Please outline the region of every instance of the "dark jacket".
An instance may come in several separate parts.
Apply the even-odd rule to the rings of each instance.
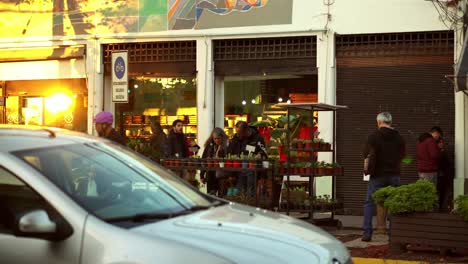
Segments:
[[[417,162],[418,172],[437,172],[439,168],[439,164],[441,156],[441,151],[438,146],[437,142],[430,133],[423,133],[419,138],[416,148],[416,156]]]
[[[114,129],[112,129],[110,133],[105,138],[123,145],[126,146],[126,140]]]
[[[202,158],[215,158],[216,153],[217,149],[216,147],[217,147],[215,143],[211,141],[205,148],[202,155]],[[226,157],[225,156],[227,151],[227,147],[225,146],[221,146],[221,148],[218,152],[218,158]]]
[[[186,136],[182,133],[176,133],[172,130],[171,130],[168,137],[167,142],[167,156],[171,158],[177,157],[177,153],[179,158],[187,158],[189,155],[187,140]]]
[[[375,152],[375,172],[371,177],[400,176],[401,170],[401,162],[405,154],[405,142],[404,140],[397,130],[389,128],[383,127],[369,135],[363,152],[363,157],[366,158],[373,148]]]
[[[167,137],[165,133],[161,131],[152,135],[152,136],[149,143],[151,148],[159,154],[159,157],[167,157],[168,153],[167,141]]]
[[[242,155],[240,154],[248,155],[249,151],[247,150],[247,146],[255,147],[253,154],[259,154],[265,159],[268,157],[264,139],[263,138],[255,127],[249,127],[251,135],[248,138],[242,139],[235,135],[230,142],[228,149],[228,153],[234,155]]]

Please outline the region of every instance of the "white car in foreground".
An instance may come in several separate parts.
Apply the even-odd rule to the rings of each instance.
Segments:
[[[353,262],[343,244],[327,233],[308,223],[283,215],[260,209],[225,202],[199,192],[166,170],[131,151],[105,140],[64,130],[0,126],[0,263],[50,263],[85,264],[116,263],[122,264],[139,263],[143,264],[156,263],[172,264],[201,263],[205,264],[218,263],[306,263],[347,264]]]

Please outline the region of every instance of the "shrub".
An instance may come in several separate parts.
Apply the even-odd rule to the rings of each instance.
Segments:
[[[383,188],[374,193],[372,197],[379,204],[383,204],[390,214],[397,214],[419,212],[432,212],[437,201],[437,192],[435,187],[431,182],[424,180],[418,180],[416,183],[394,187],[389,187]]]
[[[461,216],[464,220],[468,220],[468,195],[459,195],[455,201],[455,205],[454,214]]]

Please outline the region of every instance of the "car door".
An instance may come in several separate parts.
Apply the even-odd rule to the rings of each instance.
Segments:
[[[79,260],[82,235],[80,230],[75,230],[68,222],[52,205],[30,186],[10,171],[5,168],[0,166],[0,263],[20,263],[24,264],[41,263],[57,264],[62,263],[78,264]],[[37,233],[37,230],[34,231],[21,229],[19,222],[23,220],[30,213],[36,213],[41,211],[43,216],[48,216],[49,220],[56,225],[56,234],[49,230],[48,233]]]

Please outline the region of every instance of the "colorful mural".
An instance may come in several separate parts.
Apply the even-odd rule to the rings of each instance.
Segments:
[[[106,34],[136,32],[151,32],[180,29],[205,29],[209,28],[288,24],[292,23],[292,10],[293,0],[0,0],[0,38],[14,38],[42,36],[67,36],[93,34]]]

